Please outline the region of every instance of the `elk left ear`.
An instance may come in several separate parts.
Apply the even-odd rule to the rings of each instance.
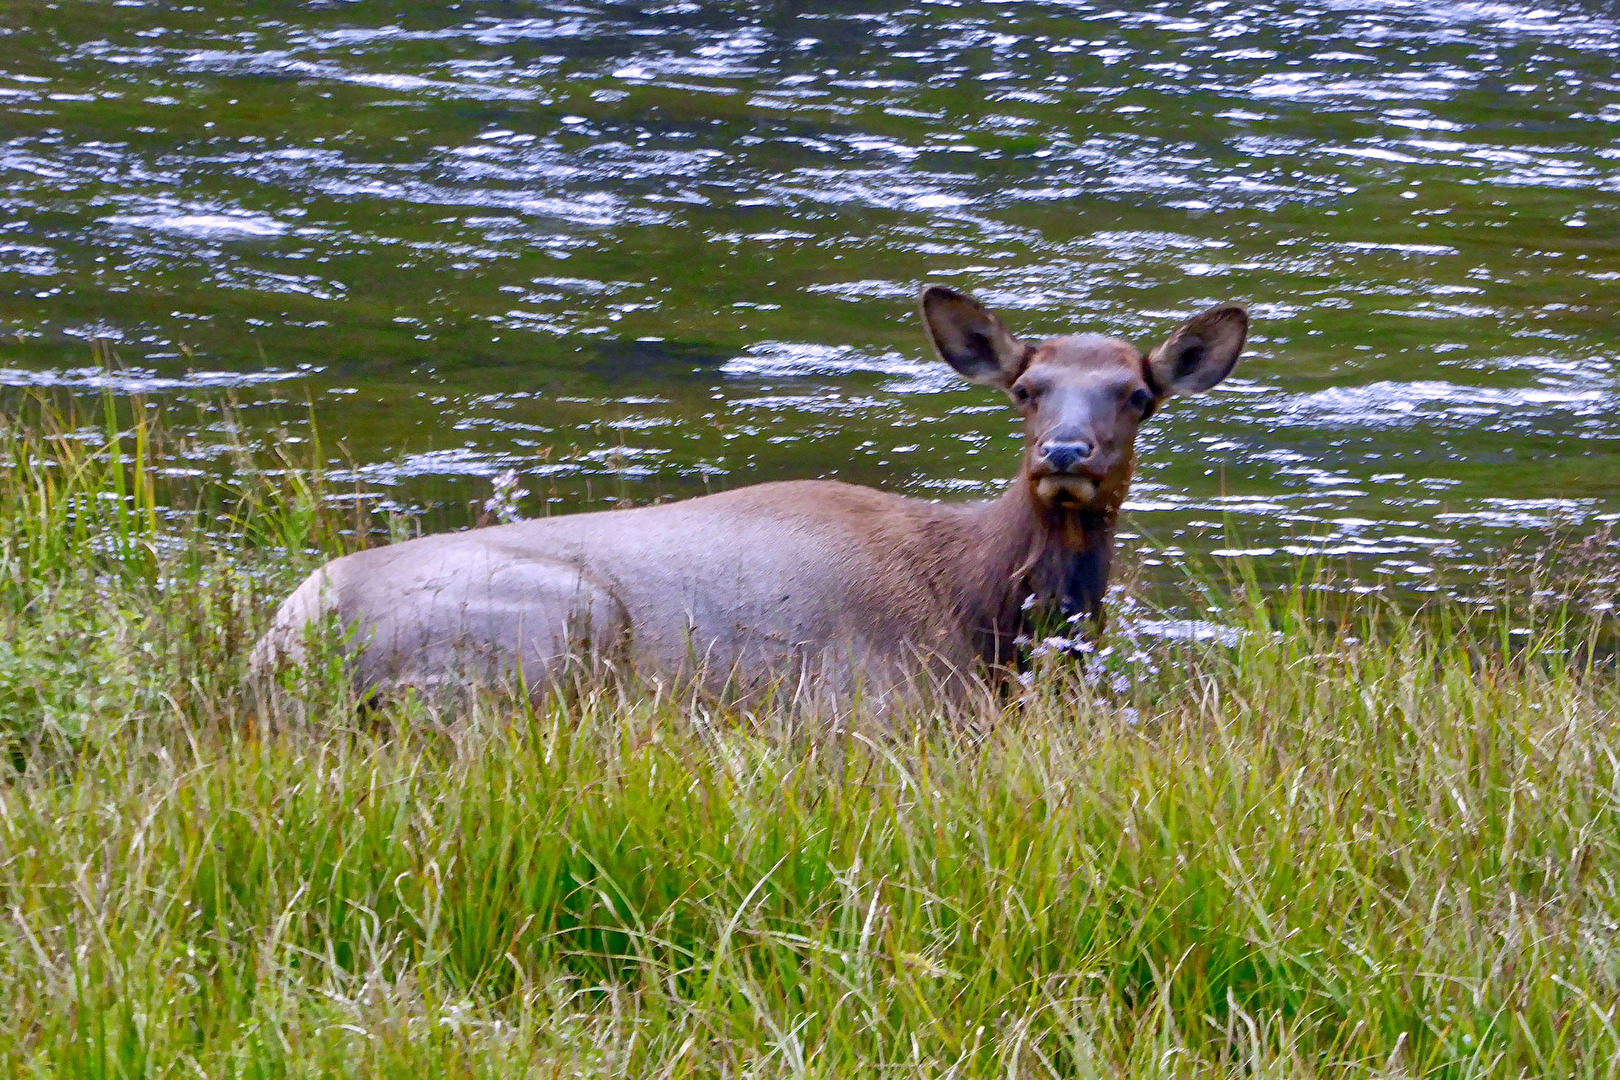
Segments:
[[[1150,354],[1147,363],[1154,387],[1160,398],[1198,393],[1207,390],[1225,379],[1236,363],[1246,339],[1248,320],[1245,310],[1238,305],[1223,305],[1208,310],[1186,321],[1171,334],[1168,339]]]
[[[996,315],[974,298],[943,285],[927,285],[921,291],[919,299],[921,314],[930,339],[938,355],[969,381],[1006,390],[1023,372],[1030,350],[1006,330]]]

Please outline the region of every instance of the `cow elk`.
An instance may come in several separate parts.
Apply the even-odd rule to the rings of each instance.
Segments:
[[[920,295],[921,316],[937,355],[965,379],[1007,392],[1023,417],[1024,445],[1019,473],[997,499],[967,504],[936,503],[824,479],[773,482],[667,504],[524,521],[416,539],[336,558],[312,574],[282,605],[251,659],[260,676],[304,656],[312,623],[333,621],[345,627],[349,669],[363,693],[410,686],[426,691],[519,675],[531,689],[551,685],[577,662],[606,660],[652,680],[688,682],[723,692],[795,684],[838,693],[894,693],[920,680],[999,679],[1014,669],[1033,608],[1101,619],[1118,514],[1132,478],[1138,430],[1169,398],[1205,391],[1229,375],[1244,345],[1248,317],[1238,305],[1217,306],[1184,322],[1146,356],[1121,338],[1091,334],[1056,336],[1032,345],[1015,338],[990,309],[955,289],[929,284]]]

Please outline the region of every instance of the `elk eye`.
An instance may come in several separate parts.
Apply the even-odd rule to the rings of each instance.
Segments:
[[[1139,412],[1145,411],[1151,402],[1152,397],[1148,390],[1139,387],[1130,396],[1128,400],[1129,407]]]

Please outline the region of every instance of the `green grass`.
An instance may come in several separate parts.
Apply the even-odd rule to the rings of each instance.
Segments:
[[[0,1070],[5,1076],[752,1076],[1613,1076],[1620,1067],[1620,758],[1614,672],[1590,659],[1605,626],[1566,604],[1502,602],[1491,615],[1442,604],[1413,615],[1307,586],[1268,594],[1237,579],[1202,586],[1245,633],[1235,646],[1147,644],[1127,690],[1100,688],[1065,661],[1043,662],[1025,696],[965,718],[750,713],[601,686],[530,705],[493,695],[441,714],[416,701],[357,717],[338,679],[312,674],[298,722],[264,715],[241,684],[245,655],[275,602],[320,559],[364,542],[377,526],[285,444],[238,450],[208,476],[166,472],[186,454],[163,436],[156,408],[105,403],[87,418],[35,399],[0,420]]]

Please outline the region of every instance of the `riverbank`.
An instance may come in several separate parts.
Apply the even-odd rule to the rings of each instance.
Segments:
[[[447,716],[410,703],[359,718],[331,671],[301,682],[303,720],[273,725],[240,686],[245,654],[275,601],[319,560],[387,533],[362,496],[332,491],[309,443],[227,448],[197,470],[140,401],[130,415],[68,414],[35,401],[0,431],[0,1013],[0,1059],[8,1075],[118,1076],[989,1075],[1608,1075],[1620,1053],[1613,1003],[1620,994],[1620,750],[1613,665],[1587,646],[1606,630],[1572,578],[1532,581],[1489,611],[1443,599],[1415,614],[1342,590],[1249,590],[1241,571],[1206,587],[1230,632],[1201,640],[1122,633],[1100,679],[1048,657],[1021,698],[965,718],[743,713],[597,686],[533,706],[489,698]],[[1602,550],[1569,573],[1607,576]]]

